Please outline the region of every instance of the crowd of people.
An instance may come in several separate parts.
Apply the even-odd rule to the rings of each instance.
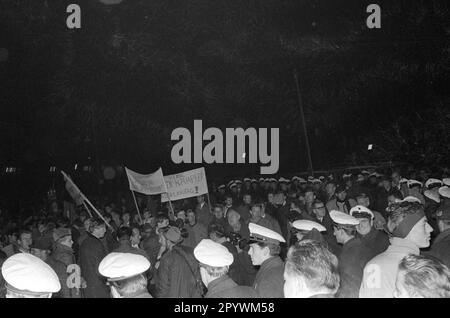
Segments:
[[[323,297],[353,298],[378,297],[450,297],[450,172],[441,170],[374,170],[306,177],[248,178],[232,180],[227,183],[210,185],[210,194],[163,204],[154,196],[138,196],[136,203],[123,197],[116,198],[106,197],[94,200],[100,215],[84,204],[68,213],[54,197],[47,208],[19,220],[5,210],[0,210],[1,252],[0,297],[49,297],[72,298],[139,297],[174,298],[256,298]]]

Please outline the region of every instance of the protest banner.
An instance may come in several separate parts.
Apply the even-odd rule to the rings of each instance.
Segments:
[[[129,187],[131,191],[135,191],[143,194],[150,195],[154,195],[163,193],[167,191],[161,167],[153,173],[144,175],[145,174],[140,174],[133,171],[125,167],[125,168],[129,183]]]
[[[208,193],[208,189],[207,185],[206,176],[204,168],[198,168],[190,171],[186,171],[182,173],[164,176],[165,183],[167,188],[167,192],[161,194],[161,201],[164,202],[176,200],[178,200],[196,196]]]

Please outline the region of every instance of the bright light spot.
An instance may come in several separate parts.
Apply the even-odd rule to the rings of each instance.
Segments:
[[[372,150],[373,148],[373,144],[369,144],[368,146],[368,150]]]
[[[242,159],[243,157],[245,160],[246,155],[245,151],[242,155]]]

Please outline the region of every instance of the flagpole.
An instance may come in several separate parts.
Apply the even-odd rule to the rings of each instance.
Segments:
[[[113,231],[114,231],[113,227],[106,221],[100,213],[93,205],[89,200],[81,191],[71,179],[65,172],[61,170],[61,172],[66,180],[70,181],[79,193],[83,200],[83,204],[85,204],[86,201],[89,205],[97,214],[109,228]]]
[[[97,214],[109,228],[113,231],[114,231],[114,229],[104,218],[101,214],[93,205],[84,194],[80,192],[83,198],[89,205]]]
[[[141,224],[143,223],[143,222],[140,212],[137,202],[137,201],[134,193],[135,192],[130,189],[131,192],[133,197],[134,201],[138,214]]]

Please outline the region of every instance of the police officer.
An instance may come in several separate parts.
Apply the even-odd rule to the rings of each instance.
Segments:
[[[226,247],[209,239],[203,239],[196,247],[194,250],[194,255],[200,264],[200,274],[203,282],[208,290],[204,298],[257,298],[258,296],[256,292],[253,288],[246,286],[238,286],[228,275],[229,266],[233,263],[234,257],[228,250]]]
[[[360,239],[355,236],[357,232],[356,228],[360,222],[359,220],[349,214],[334,210],[329,213],[334,223],[334,234],[336,237],[338,243],[344,245],[338,258],[339,264],[339,271],[341,280],[339,289],[337,292],[336,297],[341,298],[358,298],[360,285],[362,280],[364,268],[366,264],[373,256],[371,249],[366,246]]]
[[[108,284],[110,288],[112,298],[154,298],[147,292],[147,279],[144,273],[150,268],[150,263],[146,257],[132,253],[119,253],[113,252],[104,257],[100,263],[98,269],[101,275],[107,278]]]
[[[258,266],[260,265],[260,268],[256,275],[254,284],[253,286],[261,298],[284,298],[283,291],[284,280],[283,276],[284,270],[284,263],[279,256],[280,250],[280,243],[286,243],[285,239],[278,233],[270,229],[253,223],[249,223],[250,239],[250,248],[248,254],[250,255],[253,265]]]
[[[375,229],[374,224],[374,220],[375,216],[370,209],[366,207],[361,205],[357,205],[350,210],[350,215],[358,219],[359,223],[356,227],[357,233],[357,237],[364,243],[373,251],[372,256],[373,257],[383,252],[388,248],[389,244],[389,237],[385,232]]]
[[[39,258],[28,253],[18,253],[8,258],[3,264],[1,269],[3,278],[6,282],[6,298],[51,298],[52,294],[58,292],[61,288],[60,282],[56,273],[51,267]]]
[[[292,223],[293,232],[298,242],[309,239],[321,242],[325,242],[325,240],[321,234],[321,232],[325,232],[326,228],[322,225],[316,222],[309,220],[297,220]]]

